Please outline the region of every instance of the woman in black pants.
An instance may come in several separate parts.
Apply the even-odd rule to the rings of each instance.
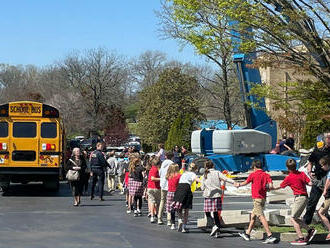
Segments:
[[[79,171],[80,176],[78,180],[74,181],[70,181],[70,185],[72,190],[72,192],[74,199],[74,206],[79,206],[81,198],[83,187],[84,181],[85,179],[83,175],[85,172],[87,168],[86,161],[83,155],[81,155],[80,150],[79,148],[74,148],[72,152],[72,156],[71,157],[68,161],[67,168],[68,170],[72,170]]]

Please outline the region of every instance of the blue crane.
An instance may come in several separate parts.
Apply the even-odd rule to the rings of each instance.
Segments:
[[[239,52],[240,36],[238,33],[233,33],[233,37],[234,50],[233,61],[236,66],[237,75],[239,80],[242,99],[244,103],[245,112],[247,123],[247,127],[242,130],[207,130],[205,129],[194,131],[191,138],[191,145],[193,153],[203,154],[209,159],[213,160],[217,169],[221,170],[226,170],[236,172],[243,172],[249,170],[253,160],[258,159],[263,162],[265,170],[272,171],[282,171],[286,170],[285,163],[287,159],[292,157],[275,154],[269,154],[270,150],[275,147],[277,140],[277,123],[269,117],[265,111],[265,100],[249,94],[250,91],[254,84],[261,84],[261,79],[259,70],[250,66],[256,57],[256,52],[246,54]],[[231,25],[237,24],[232,20]],[[247,102],[253,103],[251,107]]]

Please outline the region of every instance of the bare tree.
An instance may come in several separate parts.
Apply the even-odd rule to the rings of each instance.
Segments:
[[[127,71],[122,60],[116,55],[104,49],[100,48],[98,49],[89,50],[84,54],[82,55],[78,53],[68,55],[59,65],[63,73],[64,79],[74,90],[77,93],[82,97],[83,101],[81,108],[83,108],[86,116],[88,117],[89,123],[88,128],[92,131],[102,130],[105,125],[104,123],[107,111],[112,105],[116,106],[120,106],[122,102],[124,91],[124,85],[128,77]]]
[[[131,74],[132,80],[136,85],[137,88],[142,89],[150,86],[155,83],[158,79],[160,72],[164,69],[164,65],[166,61],[166,56],[164,53],[157,51],[147,51],[143,53],[137,58],[132,60],[130,64],[131,64]]]

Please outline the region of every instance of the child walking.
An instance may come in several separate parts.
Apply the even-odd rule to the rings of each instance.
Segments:
[[[250,241],[250,234],[255,223],[256,217],[258,217],[262,224],[267,234],[267,239],[262,243],[274,243],[277,238],[273,237],[263,211],[264,209],[266,198],[267,184],[269,188],[273,188],[272,180],[269,174],[265,173],[262,169],[262,163],[258,160],[254,160],[252,164],[253,171],[244,182],[240,183],[235,183],[235,186],[238,187],[246,185],[252,182],[251,191],[252,191],[253,207],[251,218],[248,229],[244,232],[239,234],[245,241]]]
[[[327,171],[326,180],[323,192],[323,194],[322,194],[325,198],[325,200],[321,208],[319,209],[318,214],[323,223],[327,228],[329,232],[329,233],[326,237],[327,242],[328,241],[330,240],[330,224],[329,220],[326,215],[328,213],[330,205],[330,157],[328,156],[324,157],[322,157],[319,162],[323,170]]]
[[[308,199],[307,188],[306,190],[306,185],[312,186],[311,182],[304,172],[297,171],[296,167],[297,167],[295,159],[288,159],[286,162],[286,166],[289,172],[288,176],[282,182],[279,187],[273,188],[275,190],[289,186],[292,190],[294,195],[294,202],[291,207],[291,221],[297,234],[298,238],[297,240],[291,242],[291,245],[307,245],[313,238],[317,231],[311,228],[300,219],[302,213],[306,207]],[[301,227],[308,231],[308,235],[305,239],[301,231]]]
[[[131,181],[130,186],[129,193],[133,199],[133,202],[134,216],[140,216],[142,215],[141,211],[142,207],[142,197],[144,189],[143,183],[144,173],[144,168],[141,164],[141,160],[137,158],[136,158],[132,161],[132,165],[130,168]]]
[[[167,173],[166,178],[168,181],[168,185],[167,200],[166,207],[167,213],[170,213],[171,215],[171,229],[174,230],[175,230],[175,209],[172,209],[172,205],[175,192],[179,183],[180,178],[181,176],[180,172],[180,168],[178,164],[173,164],[169,166]]]
[[[151,217],[150,220],[151,223],[155,223],[157,218],[156,214],[158,210],[157,208],[158,208],[160,201],[160,193],[161,195],[160,186],[160,179],[159,174],[160,160],[158,157],[154,157],[151,162],[152,166],[149,172],[148,179],[148,199],[150,210]]]
[[[192,209],[192,205],[193,195],[191,190],[191,186],[194,181],[200,182],[195,173],[196,169],[198,168],[196,164],[192,163],[191,163],[188,170],[181,175],[178,186],[174,195],[172,206],[172,208],[176,209],[178,212],[178,231],[184,233],[185,233],[189,232],[186,227],[188,221],[189,209]],[[184,209],[184,215],[182,215],[183,211]]]
[[[226,182],[234,184],[234,180],[228,178],[219,171],[215,170],[213,162],[211,160],[207,160],[204,165],[205,170],[203,179],[202,180],[201,189],[203,190],[204,204],[204,210],[206,217],[212,219],[214,224],[214,225],[211,231],[210,236],[214,236],[218,238],[220,234],[220,221],[218,211],[222,210],[222,203],[221,199],[222,191],[221,186]],[[211,211],[213,214],[213,220],[211,216],[211,215]]]

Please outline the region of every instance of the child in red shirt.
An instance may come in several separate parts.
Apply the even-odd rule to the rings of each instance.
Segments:
[[[265,217],[263,212],[265,204],[267,188],[273,188],[272,181],[270,175],[266,173],[262,170],[262,164],[260,160],[255,160],[252,164],[253,171],[244,182],[240,183],[235,183],[235,186],[238,187],[246,185],[252,183],[251,187],[253,203],[254,206],[251,214],[251,218],[248,229],[244,232],[238,234],[243,238],[248,241],[250,240],[250,234],[253,227],[254,227],[255,222],[257,216],[264,227],[267,234],[267,237],[264,243],[274,243],[276,240],[276,238],[272,236],[268,223]]]
[[[160,179],[159,174],[160,160],[158,157],[154,157],[151,162],[152,166],[149,172],[148,179],[148,186],[147,184],[148,190],[148,201],[150,209],[151,216],[150,221],[151,223],[155,223],[157,218],[155,216],[158,211],[157,207],[158,208],[160,201],[160,196],[161,192],[160,187]]]
[[[291,212],[291,221],[297,234],[298,238],[296,241],[291,242],[292,245],[307,245],[313,238],[316,233],[315,229],[311,228],[300,219],[302,213],[306,207],[308,199],[307,188],[306,190],[306,185],[312,186],[311,182],[304,172],[300,172],[296,170],[297,165],[295,159],[289,159],[285,162],[289,172],[288,176],[282,182],[279,187],[273,188],[275,190],[289,186],[292,190],[294,195],[294,202],[291,207],[292,211]],[[304,237],[301,231],[301,227],[308,231],[308,237],[304,238]]]
[[[181,175],[180,172],[180,168],[178,164],[171,164],[168,169],[167,171],[166,178],[168,181],[168,185],[167,200],[166,205],[167,213],[170,213],[171,215],[171,229],[174,230],[175,230],[175,209],[172,209],[171,204],[172,206],[174,196],[177,186],[178,186]]]

